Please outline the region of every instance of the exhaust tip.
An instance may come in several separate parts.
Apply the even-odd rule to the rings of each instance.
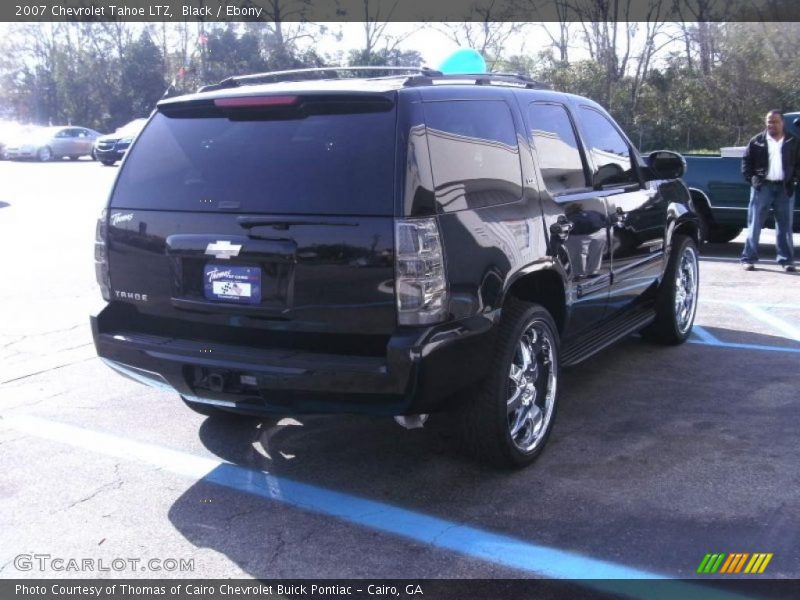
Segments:
[[[423,428],[424,424],[427,420],[429,416],[428,414],[419,414],[417,415],[408,415],[394,416],[395,422],[406,429],[412,429]]]

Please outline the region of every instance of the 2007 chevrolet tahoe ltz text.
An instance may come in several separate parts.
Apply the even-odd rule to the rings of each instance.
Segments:
[[[541,453],[555,422],[561,368],[576,364],[635,331],[664,344],[679,344],[690,335],[698,299],[697,218],[689,208],[689,192],[680,179],[686,166],[681,156],[663,150],[642,158],[607,112],[589,99],[546,90],[525,77],[499,74],[447,75],[425,69],[398,71],[382,77],[341,77],[325,69],[317,79],[287,74],[231,78],[192,95],[162,100],[125,159],[96,232],[96,273],[107,305],[91,320],[98,355],[112,368],[140,382],[175,390],[190,407],[203,414],[227,411],[256,416],[343,412],[393,416],[407,425],[423,423],[423,415],[444,410],[457,425],[467,448],[481,458],[506,467],[529,464]]]

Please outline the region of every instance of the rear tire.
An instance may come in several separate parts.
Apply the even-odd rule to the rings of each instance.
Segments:
[[[690,336],[696,312],[699,288],[699,268],[697,247],[693,239],[687,236],[676,234],[672,241],[672,249],[665,274],[657,293],[656,304],[656,319],[641,333],[648,339],[667,345],[676,345],[685,342]]]
[[[100,160],[101,164],[105,166],[113,166],[115,162],[115,161],[104,160]]]
[[[559,342],[558,331],[550,314],[540,305],[512,299],[503,310],[489,376],[468,398],[465,406],[461,407],[459,416],[461,435],[467,450],[477,458],[501,467],[522,467],[532,463],[541,453],[551,432],[556,412],[559,370],[558,363]]]

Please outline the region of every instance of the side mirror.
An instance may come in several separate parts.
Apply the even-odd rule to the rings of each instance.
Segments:
[[[683,177],[686,172],[686,162],[683,156],[675,152],[664,150],[651,152],[647,159],[647,164],[650,170],[651,176],[647,179],[675,179]]]

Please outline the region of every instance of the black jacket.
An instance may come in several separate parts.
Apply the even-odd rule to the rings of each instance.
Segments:
[[[752,138],[748,144],[742,162],[742,173],[745,179],[756,187],[760,187],[761,182],[765,179],[769,166],[768,150],[766,136],[769,134],[765,130]],[[789,133],[784,131],[784,141],[782,147],[782,162],[784,178],[787,194],[791,195],[800,178],[800,141]],[[759,178],[753,181],[754,177]]]

